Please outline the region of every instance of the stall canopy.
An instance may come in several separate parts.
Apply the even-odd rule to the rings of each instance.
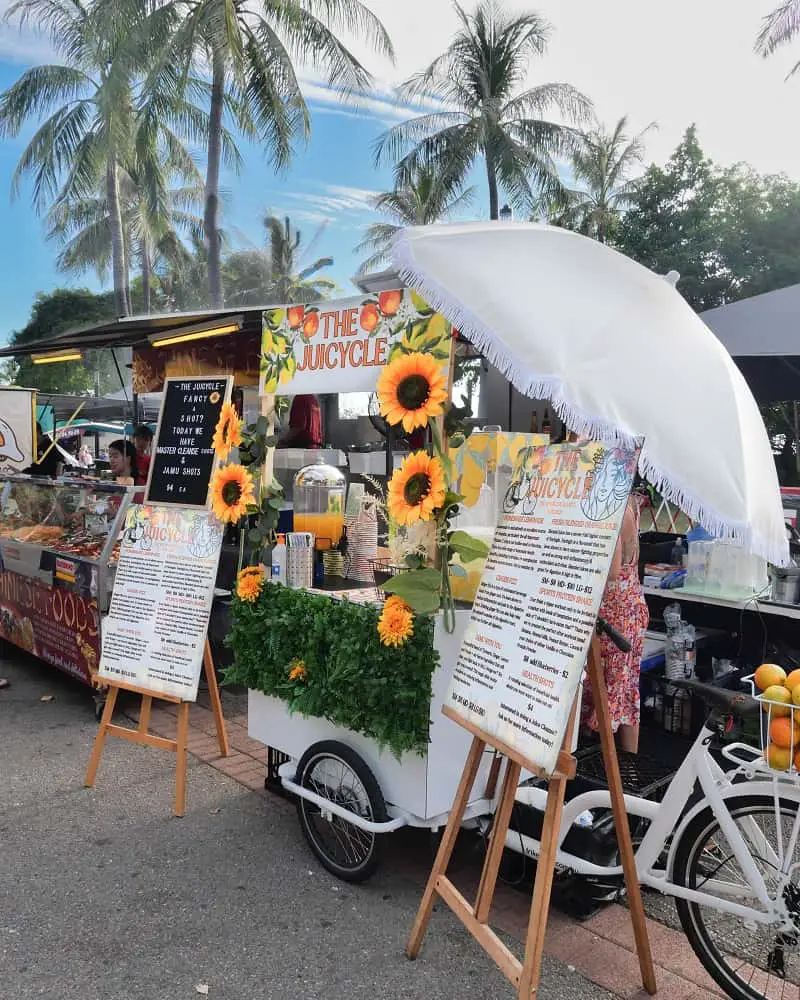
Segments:
[[[700,314],[702,319],[727,349],[744,375],[755,397],[761,402],[769,402],[800,399],[800,283],[712,309]]]

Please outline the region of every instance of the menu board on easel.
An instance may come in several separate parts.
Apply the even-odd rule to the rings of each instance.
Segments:
[[[232,376],[169,378],[165,380],[162,404],[153,447],[145,499],[149,503],[176,505],[185,508],[204,508],[207,504],[210,479],[215,465],[215,457],[212,442],[223,404],[229,401],[233,382]]]
[[[495,535],[445,702],[456,715],[518,751],[531,764],[551,774],[555,767],[583,670],[638,460],[638,451],[584,442],[523,450],[503,502],[504,515]]]
[[[191,702],[196,699],[222,541],[222,525],[211,512],[146,505],[132,505],[127,512],[109,612],[103,623],[99,677],[103,680],[135,686],[157,695],[167,695]]]

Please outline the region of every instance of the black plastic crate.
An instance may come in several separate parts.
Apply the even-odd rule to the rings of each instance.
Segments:
[[[696,738],[709,714],[708,709],[701,698],[687,690],[676,687],[663,674],[653,671],[642,673],[640,680],[640,692],[641,726],[662,731],[689,738]]]

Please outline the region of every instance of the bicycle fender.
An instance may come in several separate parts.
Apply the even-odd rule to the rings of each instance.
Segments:
[[[774,798],[775,788],[773,780],[756,780],[738,783],[719,790],[721,797],[726,802],[732,799],[759,796]],[[683,817],[673,834],[668,856],[666,869],[667,879],[672,880],[674,857],[684,831],[695,817],[710,805],[708,799],[702,798],[693,805]],[[780,782],[780,798],[795,802],[800,808],[800,788],[788,782]]]

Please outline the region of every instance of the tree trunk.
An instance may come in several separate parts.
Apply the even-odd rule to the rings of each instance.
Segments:
[[[499,220],[498,186],[497,183],[496,170],[493,158],[487,150],[485,155],[488,185],[489,191],[489,202],[490,220]]]
[[[218,47],[212,55],[212,83],[209,118],[208,157],[205,192],[204,235],[208,250],[208,279],[209,299],[211,307],[221,307],[223,303],[223,295],[221,271],[221,244],[218,215],[219,205],[219,183],[221,152],[224,87],[224,54]]]
[[[141,257],[142,290],[143,300],[143,310],[144,314],[150,314],[151,298],[151,268],[149,254],[149,249],[145,241],[143,247]]]
[[[116,159],[113,155],[108,158],[106,169],[106,194],[108,206],[112,256],[112,268],[115,306],[118,316],[126,316],[131,312],[127,292],[127,271],[123,230],[121,213]]]

